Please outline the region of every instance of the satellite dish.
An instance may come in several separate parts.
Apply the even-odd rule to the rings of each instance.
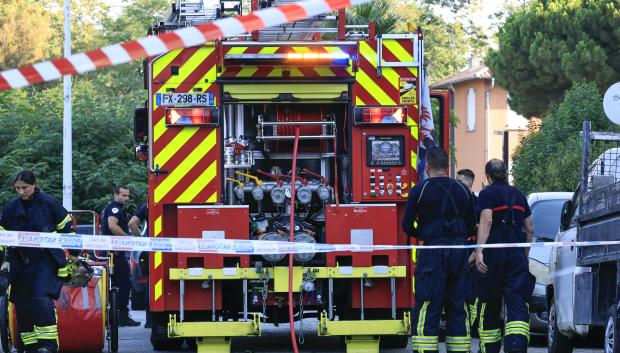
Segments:
[[[612,85],[606,92],[604,96],[603,103],[604,111],[609,120],[613,122],[618,125],[620,125],[620,82],[619,82]]]

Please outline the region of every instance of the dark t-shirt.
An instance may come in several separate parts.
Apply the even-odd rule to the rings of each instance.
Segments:
[[[123,207],[123,205],[114,201],[108,204],[102,213],[101,226],[102,224],[102,235],[114,235],[109,227],[108,220],[110,216],[117,218],[119,227],[121,227],[125,233],[129,234],[128,221],[127,215]]]
[[[416,230],[421,228],[441,218],[441,209],[444,202],[446,190],[448,191],[454,200],[454,207],[449,199],[447,202],[444,218],[449,219],[462,218],[466,227],[467,234],[473,234],[476,224],[473,200],[469,191],[464,185],[446,176],[447,177],[435,177],[427,179],[413,188],[408,198],[402,223],[402,228],[405,233],[415,236]],[[418,223],[414,230],[414,222]]]
[[[497,226],[500,222],[508,220],[511,224],[514,219],[514,227],[524,239],[508,239],[505,241],[525,241],[523,229],[524,225],[524,220],[532,214],[526,198],[517,188],[511,186],[505,181],[495,181],[480,192],[479,196],[478,205],[480,212],[486,209],[493,210],[493,227]],[[508,214],[510,205],[512,205],[512,216]],[[494,242],[503,242],[503,239],[494,239]]]

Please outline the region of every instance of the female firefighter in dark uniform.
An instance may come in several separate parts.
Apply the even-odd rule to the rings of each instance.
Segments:
[[[22,248],[10,248],[9,256],[11,285],[10,300],[15,304],[18,327],[26,353],[55,353],[58,349],[58,338],[56,316],[53,300],[58,298],[63,282],[67,277],[66,258],[63,249]],[[5,205],[0,218],[0,229],[19,231],[62,233],[70,232],[71,219],[68,213],[55,198],[40,191],[34,175],[31,171],[23,170],[16,175],[14,184],[18,197]]]

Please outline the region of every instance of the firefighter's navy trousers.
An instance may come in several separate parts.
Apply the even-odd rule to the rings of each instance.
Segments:
[[[17,324],[26,353],[36,352],[40,348],[44,348],[51,352],[56,352],[58,348],[58,338],[56,316],[53,299],[59,293],[62,283],[57,278],[57,266],[49,256],[45,256],[25,265],[18,270],[12,283],[11,298],[15,305],[17,317]]]
[[[531,295],[534,284],[528,269],[528,260],[524,250],[519,248],[484,249],[484,261],[488,268],[487,274],[480,281],[480,311],[479,332],[481,349],[481,353],[499,353],[501,347],[500,314],[502,306],[502,297],[506,310],[506,318],[504,344],[504,353],[523,353],[527,352],[529,337],[529,311],[526,303]]]
[[[440,317],[444,311],[446,315],[446,347],[448,352],[470,352],[470,337],[468,315],[466,308],[466,300],[469,295],[469,278],[467,274],[467,267],[468,253],[466,249],[419,249],[417,255],[414,283],[415,293],[415,304],[412,315],[412,329],[413,333],[412,342],[413,351],[420,353],[434,353],[439,351],[438,342]],[[465,240],[446,240],[440,241],[426,242],[425,245],[463,245]]]

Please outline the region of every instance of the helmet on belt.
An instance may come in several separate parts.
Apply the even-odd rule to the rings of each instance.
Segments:
[[[92,267],[82,260],[79,260],[75,262],[69,262],[67,266],[68,276],[69,278],[66,284],[67,286],[75,288],[76,287],[84,287],[88,285],[93,276],[94,271]]]

